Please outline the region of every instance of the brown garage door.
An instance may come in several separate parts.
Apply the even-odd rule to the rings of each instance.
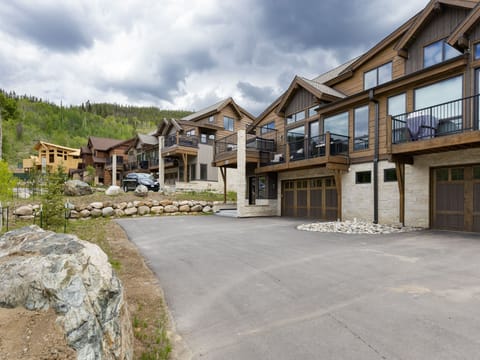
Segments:
[[[323,220],[336,220],[338,207],[337,200],[337,193],[334,177],[319,178],[294,180],[283,181],[282,185],[282,216],[312,218]]]
[[[480,166],[470,166],[446,167],[432,170],[432,183],[433,187],[432,196],[432,227],[438,229],[480,232]]]

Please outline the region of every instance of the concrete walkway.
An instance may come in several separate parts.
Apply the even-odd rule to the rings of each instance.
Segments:
[[[193,359],[251,360],[260,359],[478,359],[480,352],[480,237],[476,235],[435,232],[416,232],[392,235],[355,235],[302,232],[294,229],[300,222],[290,219],[275,218],[261,219],[245,219],[211,216],[164,217],[117,220],[149,261],[163,288],[178,331],[190,349]]]

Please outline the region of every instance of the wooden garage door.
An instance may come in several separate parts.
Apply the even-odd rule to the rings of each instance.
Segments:
[[[334,177],[328,177],[324,178],[320,178],[293,180],[284,181],[282,184],[282,216],[295,217],[311,218],[323,220],[336,220],[338,207],[337,200],[337,194]]]
[[[441,168],[432,170],[432,182],[433,186],[432,197],[432,227],[438,229],[461,231],[469,231],[480,232],[480,166],[469,166]]]

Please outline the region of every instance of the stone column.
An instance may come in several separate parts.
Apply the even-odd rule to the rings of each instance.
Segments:
[[[158,180],[160,187],[161,190],[164,190],[165,178],[164,158],[162,156],[162,151],[164,147],[164,143],[165,137],[163,136],[159,136],[158,141],[158,149],[159,153],[158,154],[158,159],[159,165],[158,163],[159,168],[158,173]]]
[[[237,165],[238,177],[237,200],[237,209],[238,217],[246,216],[245,212],[246,194],[246,130],[239,130],[237,133]]]
[[[112,184],[110,185],[117,185],[117,176],[116,178],[117,172],[117,156],[118,155],[114,154],[112,156]]]

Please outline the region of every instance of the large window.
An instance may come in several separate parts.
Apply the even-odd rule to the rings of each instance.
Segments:
[[[415,89],[414,93],[414,97],[415,105],[414,103],[415,110],[437,105],[462,98],[463,76],[458,76],[453,78],[435,83],[421,88]]]
[[[275,122],[273,121],[271,122],[270,122],[261,127],[260,130],[261,134],[265,134],[270,132],[274,130],[275,130]]]
[[[382,84],[392,80],[392,62],[383,65],[364,73],[364,89],[366,90]]]
[[[392,116],[406,113],[406,95],[407,94],[404,93],[394,96],[388,98],[388,102],[387,107],[388,115],[392,115]]]
[[[434,65],[453,58],[462,54],[460,52],[446,43],[444,40],[441,40],[424,47],[423,56],[423,64],[424,68]]]
[[[339,135],[348,136],[348,112],[344,112],[324,119],[324,133],[328,132]]]
[[[303,109],[302,111],[292,114],[288,115],[286,118],[287,125],[300,121],[304,120],[305,118],[305,112]]]
[[[303,159],[305,155],[304,150],[304,146],[305,128],[304,126],[300,126],[287,131],[287,139],[289,146],[291,160]]]
[[[369,120],[369,110],[368,105],[354,109],[354,150],[363,150],[368,149],[369,145],[369,126],[368,128]]]
[[[230,131],[234,132],[234,119],[230,117],[226,116],[224,116],[224,129]]]

